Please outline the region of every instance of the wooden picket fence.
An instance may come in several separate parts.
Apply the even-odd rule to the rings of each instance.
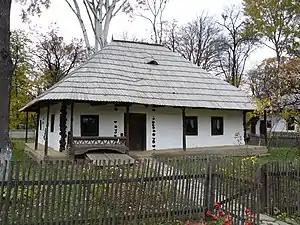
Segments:
[[[274,132],[270,134],[271,136],[267,138],[268,146],[271,147],[276,147],[291,148],[298,147],[300,144],[300,137],[299,133],[285,132]],[[261,146],[266,146],[265,140],[265,136],[263,135],[258,135],[252,134],[251,133],[249,142],[247,143],[248,145]]]
[[[222,202],[223,211],[230,212],[233,217],[233,224],[241,224],[245,219],[245,209],[251,209],[256,215],[252,220],[253,224],[259,224],[259,212],[270,212],[271,207],[282,207],[292,214],[299,209],[299,166],[286,166],[284,183],[278,189],[274,189],[275,183],[283,181],[279,172],[270,165],[260,166],[242,158],[194,156],[190,157],[177,157],[154,159],[147,159],[131,162],[112,161],[90,162],[58,162],[37,164],[32,162],[7,162],[0,187],[0,224],[125,224],[163,224],[168,221],[192,219],[199,220],[203,219],[207,210],[213,210],[214,201]],[[279,204],[283,196],[290,199],[297,198],[297,203],[293,203],[292,207],[286,203]],[[289,193],[288,186],[294,187],[293,192]]]
[[[300,213],[300,162],[296,160],[292,162],[271,162],[266,164],[261,167],[260,171],[261,197],[261,211],[271,215],[278,215],[283,213],[289,216],[292,216]]]

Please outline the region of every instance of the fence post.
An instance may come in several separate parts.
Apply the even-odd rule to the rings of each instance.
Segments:
[[[267,204],[268,200],[267,198],[268,194],[267,181],[267,164],[266,164],[259,166],[258,176],[257,180],[258,180],[260,187],[259,199],[260,201],[259,206],[260,204],[260,209],[265,210],[267,209]]]
[[[214,181],[215,171],[214,163],[210,158],[212,157],[208,158],[207,159],[207,171],[205,180],[204,185],[204,203],[205,208],[211,210],[215,199],[215,185]]]

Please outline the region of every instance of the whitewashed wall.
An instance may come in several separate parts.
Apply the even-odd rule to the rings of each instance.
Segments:
[[[186,116],[198,116],[198,136],[187,136],[187,148],[214,146],[235,145],[239,144],[238,140],[234,137],[238,132],[241,138],[243,135],[243,115],[242,111],[229,111],[196,109],[186,109]],[[159,149],[182,148],[182,125],[181,110],[177,108],[159,107],[152,111],[152,107],[147,107],[139,105],[135,105],[130,108],[130,113],[146,113],[146,132],[147,136],[146,145],[147,150],[152,150],[152,118],[155,117],[156,135],[156,145],[155,149]],[[114,135],[114,121],[117,121],[117,135],[120,136],[122,132],[124,135],[124,119],[125,107],[117,107],[118,111],[115,111],[113,105],[97,106],[91,106],[90,104],[80,103],[76,103],[74,106],[74,136],[80,136],[80,115],[99,115],[99,136],[108,136],[110,137]],[[55,132],[50,134],[50,126],[49,129],[49,146],[54,149],[59,150],[59,116],[60,104],[51,107],[50,115],[55,113]],[[220,116],[224,117],[224,135],[218,136],[211,136],[211,116]],[[46,125],[46,108],[42,108],[40,119],[45,122],[41,135],[39,131],[39,143],[44,144],[43,135],[44,129]],[[67,124],[67,131],[70,131],[70,107],[68,107]]]
[[[59,143],[60,137],[59,132],[60,114],[60,110],[61,104],[57,104],[55,105],[51,105],[50,109],[49,118],[48,138],[48,146],[56,150],[59,150]],[[45,143],[44,137],[47,121],[47,117],[46,119],[47,113],[47,107],[43,107],[45,108],[41,108],[40,115],[40,122],[42,122],[42,129],[41,131],[39,126],[38,132],[39,130],[38,137],[39,143],[44,145]],[[50,128],[51,122],[51,115],[53,114],[55,115],[54,126],[54,132],[51,132]]]

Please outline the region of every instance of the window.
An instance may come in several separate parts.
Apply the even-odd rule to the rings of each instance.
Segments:
[[[196,116],[186,116],[185,119],[186,131],[186,135],[198,135],[198,117]]]
[[[149,61],[147,64],[154,65],[158,65],[158,62],[154,60]]]
[[[287,130],[295,130],[295,118],[294,117],[290,117],[287,122]]]
[[[40,127],[39,125],[41,131],[42,129],[42,120],[40,120],[39,123]]]
[[[271,120],[267,120],[267,128],[272,128],[272,125]]]
[[[53,114],[51,115],[50,126],[50,132],[54,132],[55,116],[55,114]]]
[[[219,135],[223,135],[224,133],[223,122],[224,124],[223,119],[223,117],[211,117],[211,135],[215,136]]]
[[[99,136],[99,116],[97,115],[81,115],[81,136]]]

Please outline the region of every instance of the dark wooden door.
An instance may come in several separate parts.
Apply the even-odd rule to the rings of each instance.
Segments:
[[[265,135],[266,133],[266,127],[265,120],[261,120],[260,123],[260,133],[261,135]]]
[[[256,134],[256,123],[255,122],[251,122],[251,134]]]
[[[146,114],[134,113],[130,113],[129,116],[129,149],[132,150],[146,150]],[[126,137],[127,135],[127,117],[125,112],[124,119],[125,125],[124,127],[124,131]]]

